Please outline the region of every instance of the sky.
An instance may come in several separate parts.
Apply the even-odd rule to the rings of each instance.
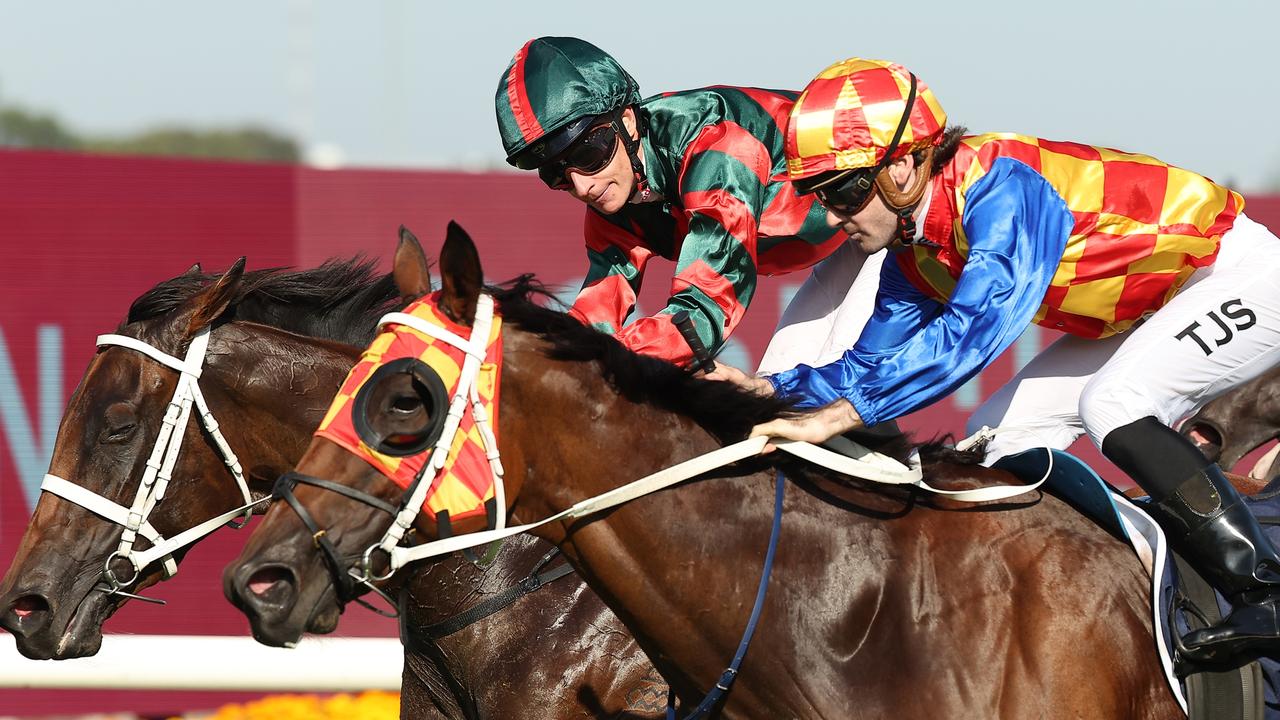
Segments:
[[[1146,153],[1248,191],[1280,187],[1280,2],[1139,2],[1081,0],[1065,3],[1000,0],[944,3],[793,0],[789,2],[480,2],[271,0],[63,2],[0,1],[0,103],[53,113],[78,132],[122,134],[165,123],[208,127],[258,123],[301,138],[313,158],[355,166],[484,169],[505,168],[493,110],[493,90],[516,49],[537,35],[577,35],[609,51],[638,79],[644,94],[720,83],[799,89],[825,66],[850,56],[892,59],[905,65],[931,86],[952,121],[976,131],[1010,131]]]

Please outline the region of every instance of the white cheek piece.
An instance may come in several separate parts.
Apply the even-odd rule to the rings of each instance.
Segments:
[[[248,523],[254,507],[270,498],[253,501],[239,460],[228,444],[202,393],[198,382],[209,342],[209,328],[204,328],[193,338],[183,359],[170,355],[139,339],[116,334],[99,335],[97,347],[120,346],[139,352],[180,373],[173,396],[168,405],[157,438],[131,506],[126,507],[82,486],[51,474],[44,475],[41,489],[78,505],[124,528],[118,547],[105,561],[103,575],[109,593],[163,603],[122,591],[137,580],[143,568],[157,560],[161,560],[166,579],[177,574],[177,563],[171,554],[229,523],[238,529]],[[201,421],[236,482],[245,503],[166,539],[149,523],[149,516],[164,497],[180,452],[194,404]],[[129,578],[118,578],[111,566],[117,559],[128,561],[133,570]],[[152,544],[145,550],[135,550],[134,545],[139,534]]]

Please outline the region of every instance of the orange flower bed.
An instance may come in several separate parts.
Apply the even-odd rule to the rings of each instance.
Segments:
[[[329,696],[307,695],[285,695],[271,696],[243,704],[229,704],[218,709],[208,720],[395,720],[399,718],[400,700],[398,693],[378,691],[367,691],[357,695],[341,694]]]

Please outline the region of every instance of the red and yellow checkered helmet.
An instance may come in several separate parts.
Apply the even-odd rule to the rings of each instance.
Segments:
[[[830,66],[809,83],[791,111],[786,134],[787,178],[794,182],[834,171],[883,166],[890,161],[940,142],[946,125],[946,115],[929,88],[900,65],[886,61],[851,58]],[[907,122],[896,147],[891,148],[911,95],[914,78],[915,90]]]

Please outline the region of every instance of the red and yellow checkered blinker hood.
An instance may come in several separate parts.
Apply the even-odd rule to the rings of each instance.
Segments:
[[[486,448],[484,424],[478,423],[471,397],[478,397],[492,432],[493,450],[496,457],[500,368],[502,355],[501,320],[495,313],[489,330],[484,361],[480,364],[472,392],[463,387],[466,398],[457,398],[463,378],[466,354],[463,349],[404,324],[384,320],[383,329],[349,373],[315,435],[330,440],[372,465],[396,484],[407,489],[426,468],[422,482],[430,484],[422,508],[435,518],[445,511],[453,520],[486,514],[486,504],[495,498],[495,473]],[[433,421],[422,447],[412,447],[410,454],[387,452],[366,442],[379,442],[360,432],[363,413],[369,412],[368,397],[389,372],[409,372],[420,386],[427,388],[425,403]],[[468,338],[474,329],[452,322],[437,308],[438,292],[410,305],[402,312],[461,338]],[[440,470],[431,477],[431,468],[441,461],[429,462],[438,451],[436,437],[449,444]],[[462,404],[463,411],[455,433],[449,434],[454,421],[446,417],[451,401]]]
[[[777,179],[801,180],[833,171],[875,167],[883,160],[906,110],[912,75],[905,67],[885,61],[853,58],[832,65],[810,82],[791,110],[785,140],[787,174]],[[946,125],[946,115],[927,85],[917,78],[915,95],[901,139],[889,161],[940,142]]]

